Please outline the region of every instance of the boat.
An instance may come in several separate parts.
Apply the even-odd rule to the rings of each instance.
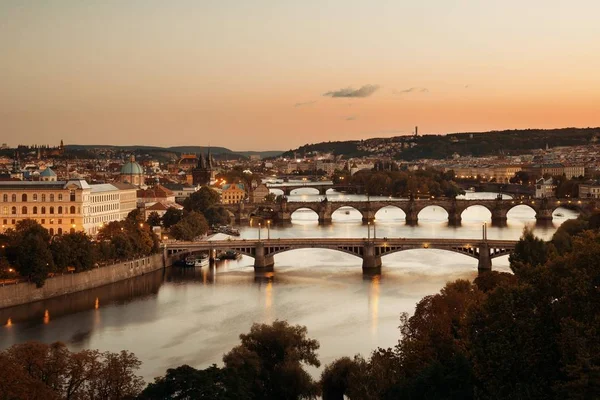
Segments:
[[[564,214],[560,213],[553,214],[557,217],[564,217]]]
[[[347,209],[345,212],[345,215],[349,215],[350,213],[349,209],[348,211]]]
[[[185,266],[188,267],[199,267],[208,266],[209,264],[209,259],[208,255],[202,254],[204,255],[196,256],[188,256],[185,260]]]
[[[221,233],[226,234],[232,236],[240,236],[240,231],[230,226],[219,226],[215,231],[219,233]]]
[[[236,260],[241,258],[241,254],[239,252],[231,250],[228,250],[221,254],[219,257],[220,260]]]

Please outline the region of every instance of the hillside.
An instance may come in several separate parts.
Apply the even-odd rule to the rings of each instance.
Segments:
[[[166,147],[135,145],[124,146],[108,145],[83,145],[71,144],[64,147],[68,150],[79,150],[102,149],[108,149],[116,151],[126,151],[141,152],[145,151],[150,152],[155,152],[186,153],[192,154],[195,153],[206,153],[209,147],[205,146],[178,146]],[[218,158],[228,158],[227,156],[235,157],[239,156],[248,157],[251,155],[258,155],[262,158],[274,157],[284,153],[281,151],[234,151],[224,147],[211,147],[210,148],[211,153],[215,156],[222,156]]]
[[[600,137],[600,128],[564,128],[546,130],[536,129],[457,133],[442,135],[400,136],[389,138],[374,138],[370,139],[333,142],[325,142],[304,145],[296,149],[285,152],[283,156],[288,157],[310,155],[316,152],[323,153],[329,152],[339,156],[349,157],[372,156],[385,156],[408,161],[426,158],[433,159],[442,159],[450,157],[455,153],[462,155],[483,156],[505,154],[517,155],[529,152],[534,149],[549,147],[565,146],[586,145]]]

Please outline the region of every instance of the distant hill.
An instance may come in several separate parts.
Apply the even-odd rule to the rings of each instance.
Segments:
[[[201,153],[205,154],[208,150],[208,146],[181,146],[165,147],[138,145],[121,146],[111,145],[83,145],[72,144],[64,146],[68,150],[111,149],[125,151],[140,151],[186,153]],[[222,147],[211,147],[210,148],[211,153],[216,156],[239,156],[248,157],[251,155],[258,155],[262,158],[275,157],[281,155],[284,151],[235,151]]]
[[[445,159],[456,153],[462,156],[512,155],[524,154],[536,149],[550,147],[584,145],[594,142],[600,138],[600,128],[567,128],[543,130],[539,129],[513,130],[482,132],[473,132],[445,134],[435,134],[416,136],[400,136],[389,138],[378,138],[310,144],[285,152],[282,156],[289,157],[307,155],[314,153],[331,153],[337,156],[351,157],[372,156],[384,156],[409,161],[420,159]]]

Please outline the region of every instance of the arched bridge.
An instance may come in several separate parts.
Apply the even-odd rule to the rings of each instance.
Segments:
[[[325,195],[329,189],[334,189],[338,191],[344,191],[350,188],[355,188],[355,186],[351,186],[346,184],[335,184],[331,182],[308,182],[304,183],[297,183],[275,184],[266,184],[270,191],[274,189],[280,190],[287,196],[291,195],[292,191],[299,189],[308,188],[318,190],[320,195]]]
[[[217,251],[233,250],[256,259],[254,264],[255,270],[271,270],[274,265],[274,255],[296,249],[314,248],[335,250],[363,258],[363,272],[379,272],[381,267],[381,256],[412,249],[440,249],[462,254],[478,259],[478,269],[482,271],[491,270],[493,258],[509,254],[513,251],[517,242],[508,240],[454,239],[385,238],[375,239],[340,238],[300,238],[286,239],[282,238],[265,240],[252,239],[230,240],[206,240],[190,242],[177,242],[165,244],[165,255],[182,254],[204,251],[208,251],[212,259]]]
[[[553,212],[560,207],[567,206],[583,213],[596,207],[596,200],[550,199],[505,199],[475,200],[440,198],[439,199],[405,200],[407,199],[376,201],[330,201],[326,200],[314,202],[284,201],[268,205],[273,209],[274,219],[281,222],[289,222],[293,213],[300,209],[309,209],[318,214],[319,223],[331,223],[333,212],[342,207],[351,207],[361,212],[363,221],[367,222],[375,220],[375,215],[381,208],[391,206],[397,207],[405,213],[406,222],[410,224],[417,224],[420,211],[429,206],[436,206],[445,210],[448,214],[449,223],[458,224],[462,221],[462,213],[470,206],[482,206],[488,209],[492,216],[492,223],[500,225],[506,223],[508,213],[512,208],[523,205],[529,207],[535,211],[536,219],[542,221],[551,221]],[[256,211],[257,205],[241,203],[224,206],[234,214],[237,222],[247,222]]]

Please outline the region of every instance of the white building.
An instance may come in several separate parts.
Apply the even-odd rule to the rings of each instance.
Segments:
[[[103,224],[113,221],[124,219],[130,211],[136,208],[136,188],[128,184],[97,184],[91,185],[82,179],[72,179],[68,181],[6,181],[0,182],[0,218],[2,222],[1,232],[14,227],[18,221],[26,219],[33,219],[49,230],[50,234],[62,234],[67,232],[82,231],[93,236]]]
[[[554,183],[552,178],[546,179],[541,178],[536,181],[536,185],[535,198],[545,198],[554,197],[555,193],[554,191],[556,187]]]

